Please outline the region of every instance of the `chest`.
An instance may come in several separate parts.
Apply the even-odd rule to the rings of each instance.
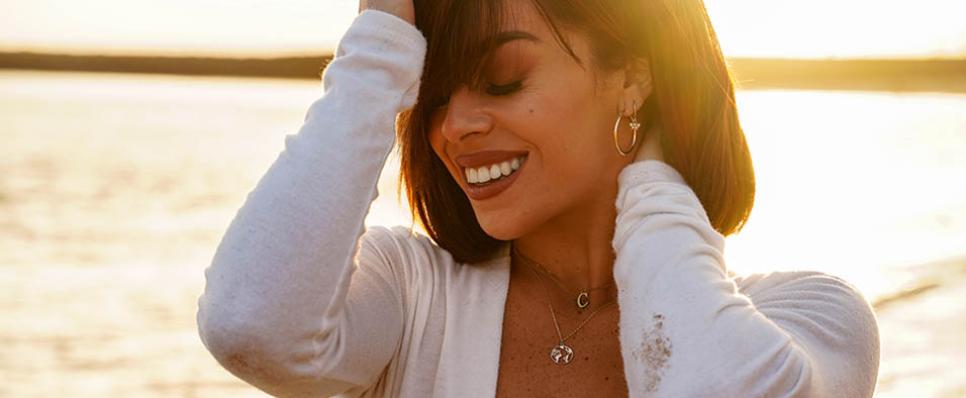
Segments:
[[[516,286],[511,282],[505,307],[496,397],[514,397],[523,396],[582,397],[593,396],[624,397],[628,395],[623,369],[618,330],[619,312],[617,306],[612,306],[601,311],[564,343],[574,351],[571,361],[565,365],[553,363],[550,353],[559,340],[546,300],[538,300],[522,286]],[[557,318],[561,334],[566,336],[576,329],[590,314],[576,315],[558,313]]]

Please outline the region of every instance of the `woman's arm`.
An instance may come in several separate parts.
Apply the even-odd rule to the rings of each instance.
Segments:
[[[815,272],[776,274],[766,283],[756,284],[752,292],[741,292],[727,274],[723,256],[725,238],[713,229],[697,196],[673,167],[659,160],[650,160],[629,164],[619,175],[618,216],[613,245],[617,253],[615,272],[621,310],[620,333],[626,378],[633,397],[871,397],[878,369],[878,331],[871,307],[854,287],[832,276]]]
[[[389,242],[386,228],[366,232],[364,220],[377,194],[377,180],[395,141],[394,128],[396,114],[414,105],[426,49],[425,37],[412,25],[388,13],[368,9],[358,16],[338,45],[334,59],[323,73],[324,94],[310,106],[298,134],[285,136],[285,148],[249,195],[229,226],[206,273],[206,289],[198,301],[197,323],[202,341],[220,363],[238,377],[276,396],[323,396],[367,388],[378,379],[397,350],[404,324],[400,287],[379,242]]]

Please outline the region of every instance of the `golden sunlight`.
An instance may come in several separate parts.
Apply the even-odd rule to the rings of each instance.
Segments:
[[[334,112],[310,119],[309,109],[323,94],[319,73],[357,13],[358,0],[164,0],[2,0],[0,6],[0,266],[5,267],[0,283],[1,396],[23,397],[188,396],[221,397],[268,397],[218,363],[199,339],[198,307],[219,242],[256,185],[276,160],[347,175],[370,168],[347,165],[342,159],[371,159],[346,152],[344,139],[327,155],[298,163],[299,154],[319,154],[293,145],[293,156],[281,154],[289,143],[318,144],[312,137],[348,137],[328,128],[344,121]],[[737,86],[735,96],[743,134],[752,155],[756,186],[755,205],[744,229],[726,238],[722,265],[739,275],[801,269],[838,276],[858,288],[875,312],[882,342],[875,397],[966,397],[966,237],[966,22],[966,0],[704,0]],[[334,190],[307,183],[298,195],[283,195],[259,209],[285,209],[287,198],[338,193],[336,206],[315,196],[292,217],[258,216],[244,221],[288,220],[306,229],[228,246],[276,247],[288,236],[317,236],[316,222],[340,217],[302,217],[311,207],[343,211],[348,203],[371,199],[342,194],[343,182]],[[401,159],[393,150],[378,177],[378,194],[365,215],[365,226],[413,226],[405,193],[397,198]],[[284,268],[269,261],[231,261],[233,270],[269,269],[270,278],[242,277],[238,280],[272,280]],[[299,304],[318,302],[317,281],[275,285],[317,295]],[[375,96],[364,95],[365,102],[338,102],[340,109],[369,109]],[[371,79],[357,78],[328,92],[350,93]],[[307,180],[301,171],[284,185],[301,189]],[[838,325],[835,319],[822,317],[802,323]],[[321,320],[287,308],[276,313]],[[308,274],[325,276],[312,267],[327,261],[311,259]],[[261,231],[265,225],[241,224],[241,231]],[[312,241],[306,252],[327,253]],[[315,159],[334,159],[340,163],[319,165]],[[511,124],[511,134],[531,127]],[[853,312],[836,310],[839,315],[856,319]],[[719,105],[730,100],[715,90]],[[371,122],[381,116],[357,113]],[[237,322],[217,330],[241,329]],[[601,134],[610,146],[611,130]]]
[[[116,0],[95,0],[80,2],[9,0],[0,4],[4,33],[0,38],[0,51],[35,51],[116,54],[120,53],[189,54],[208,56],[243,55],[314,54],[331,50],[356,14],[357,2],[353,0],[323,1],[302,0],[268,3],[252,0],[227,2],[210,0],[200,1],[174,0],[163,2],[136,2]],[[818,0],[805,2],[790,0],[707,0],[706,4],[726,55],[745,57],[811,58],[820,57],[949,57],[966,55],[966,25],[959,20],[966,12],[966,3],[954,0],[921,0],[914,4],[892,0]]]
[[[914,2],[891,0],[850,0],[846,1],[826,0],[801,1],[791,0],[707,0],[706,5],[722,44],[723,51],[729,56],[795,58],[849,58],[960,57],[966,54],[966,24],[962,24],[962,16],[966,14],[966,2],[954,0],[926,0]]]

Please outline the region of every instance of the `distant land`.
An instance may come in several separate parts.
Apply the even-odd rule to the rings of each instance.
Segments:
[[[728,58],[739,89],[791,88],[831,90],[912,91],[966,93],[966,59],[814,59]],[[24,69],[28,70],[171,74],[184,75],[286,78],[319,80],[325,66],[331,59],[331,55],[321,55],[269,58],[217,58],[170,56],[77,55],[27,52],[0,52],[0,69]]]

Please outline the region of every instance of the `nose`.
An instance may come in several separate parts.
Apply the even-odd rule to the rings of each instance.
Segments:
[[[441,133],[448,141],[456,143],[462,140],[467,136],[476,133],[485,133],[491,130],[493,121],[491,116],[485,110],[483,102],[483,96],[463,85],[455,90],[451,95],[448,103],[445,108],[445,113],[440,127]]]

